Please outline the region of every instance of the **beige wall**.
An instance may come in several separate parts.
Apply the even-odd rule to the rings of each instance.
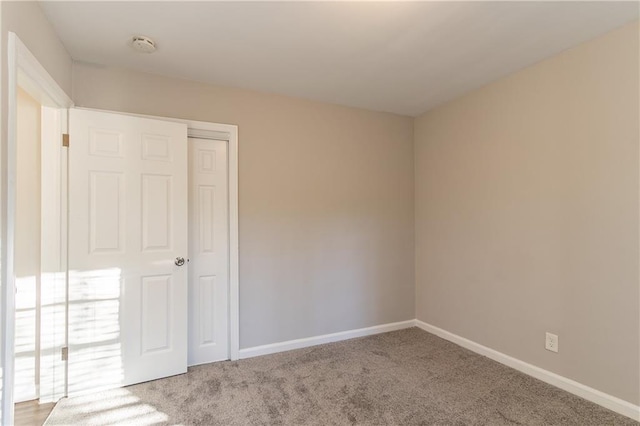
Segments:
[[[2,1],[0,5],[2,9],[2,30],[3,58],[6,59],[6,32],[14,32],[38,60],[41,64],[67,94],[71,95],[72,78],[71,74],[72,66],[72,60],[46,17],[36,1]]]
[[[242,348],[370,326],[414,318],[413,209],[413,120],[409,118],[235,89],[218,87],[142,73],[76,64],[74,68],[73,98],[78,106],[239,125],[240,335]]]
[[[639,59],[638,26],[636,22],[526,69],[421,116],[415,121],[417,318],[497,350],[636,404],[640,403],[639,218]],[[560,351],[557,355],[544,349],[545,330],[558,334]]]

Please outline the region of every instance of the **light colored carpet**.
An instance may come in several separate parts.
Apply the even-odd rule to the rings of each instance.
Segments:
[[[638,425],[633,421],[416,328],[234,362],[223,362],[190,368],[186,374],[89,396],[62,400],[54,409],[46,425],[167,424],[204,425],[511,425]]]

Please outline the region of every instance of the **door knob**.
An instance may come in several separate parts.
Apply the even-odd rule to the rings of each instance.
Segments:
[[[185,262],[185,259],[181,257],[177,257],[175,260],[175,265],[179,266],[183,266]]]

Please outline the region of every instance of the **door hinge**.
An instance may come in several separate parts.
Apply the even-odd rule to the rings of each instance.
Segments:
[[[65,147],[69,147],[69,134],[63,134],[62,137],[62,146]]]
[[[61,350],[61,360],[63,361],[67,361],[68,359],[68,347],[63,347]]]

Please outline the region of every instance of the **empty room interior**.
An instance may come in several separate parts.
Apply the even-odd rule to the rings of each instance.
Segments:
[[[638,425],[640,415],[640,3],[607,1],[239,2],[210,1],[0,1],[0,237],[0,339],[1,369],[0,420],[3,425],[511,425]]]

